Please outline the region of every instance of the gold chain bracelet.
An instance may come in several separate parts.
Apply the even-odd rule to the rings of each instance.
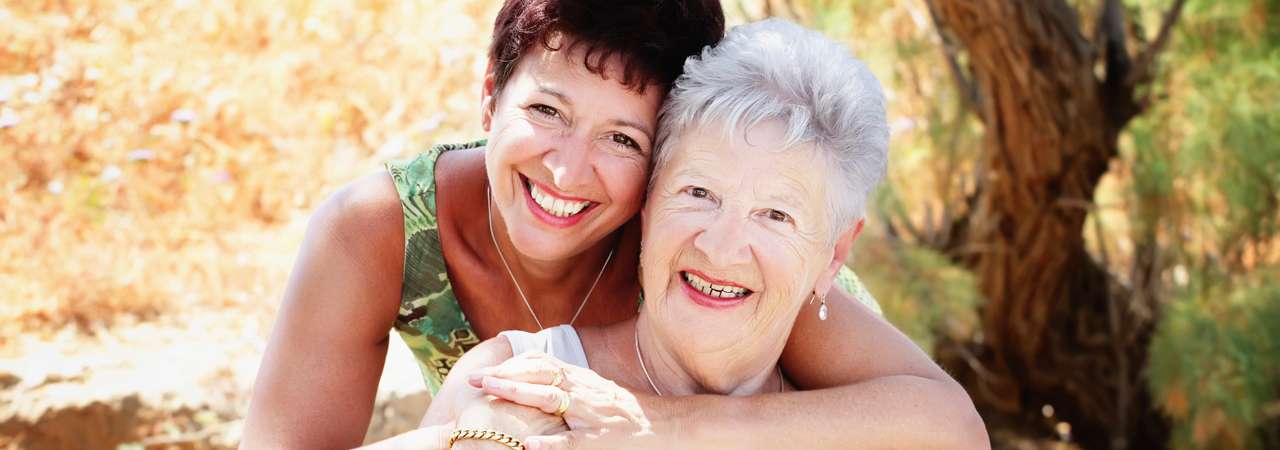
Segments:
[[[450,449],[456,441],[465,440],[488,440],[497,442],[512,449],[521,450],[525,449],[523,443],[514,437],[497,431],[473,429],[458,429],[453,431],[448,442]]]

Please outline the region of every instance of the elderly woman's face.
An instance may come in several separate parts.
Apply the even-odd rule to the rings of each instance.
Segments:
[[[579,50],[550,51],[536,44],[520,60],[502,91],[486,101],[492,102],[492,114],[485,117],[485,128],[491,133],[486,154],[486,169],[495,205],[515,247],[528,257],[549,261],[560,260],[588,249],[635,215],[642,202],[662,89],[651,86],[639,94],[622,84],[621,62],[612,59],[605,64],[605,78],[584,68],[584,52]],[[576,48],[563,41],[555,41],[562,49]]]
[[[779,122],[765,121],[748,130],[725,134],[720,126],[693,127],[672,152],[671,160],[657,173],[644,212],[644,250],[641,258],[647,313],[654,313],[657,326],[696,331],[686,342],[698,352],[740,349],[742,353],[760,353],[760,349],[781,349],[802,303],[808,298],[824,268],[830,265],[834,251],[828,236],[827,168],[824,159],[808,144],[784,150],[784,129]]]

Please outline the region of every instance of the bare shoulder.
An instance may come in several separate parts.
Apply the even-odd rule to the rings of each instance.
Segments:
[[[486,146],[473,148],[453,150],[441,153],[436,162],[436,169],[435,178],[437,185],[442,183],[450,184],[473,180],[483,180],[485,176],[485,156]]]
[[[353,182],[332,195],[312,214],[302,246],[292,270],[258,376],[246,423],[244,448],[316,448],[335,445],[358,446],[366,431],[392,325],[398,313],[404,249],[401,206],[393,182],[387,173],[376,173]]]
[[[383,338],[397,314],[403,270],[404,246],[403,212],[395,184],[388,173],[380,172],[365,176],[346,185],[327,199],[312,216],[290,287],[303,291],[324,288],[324,293],[303,298],[322,299],[330,306],[337,306],[332,302],[347,303],[340,309],[357,314],[354,318],[363,319],[357,328],[367,328],[368,337]]]
[[[400,200],[394,182],[388,173],[380,172],[365,176],[348,184],[329,197],[317,210],[309,225],[316,231],[321,231],[345,244],[356,243],[365,244],[351,247],[354,251],[364,250],[369,251],[384,250],[390,247],[403,247],[403,214]]]
[[[443,235],[457,235],[458,229],[476,225],[472,221],[483,214],[474,214],[474,206],[484,201],[487,185],[484,148],[480,148],[455,150],[442,153],[436,161],[434,179],[438,193],[436,198],[437,218],[441,226],[442,240],[447,238]]]

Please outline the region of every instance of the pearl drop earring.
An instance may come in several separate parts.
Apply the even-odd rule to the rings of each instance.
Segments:
[[[818,314],[819,318],[824,321],[828,318],[828,309],[825,301],[825,297],[820,297],[821,302]],[[820,298],[815,294],[811,293],[810,299],[808,303],[811,304],[815,298]]]

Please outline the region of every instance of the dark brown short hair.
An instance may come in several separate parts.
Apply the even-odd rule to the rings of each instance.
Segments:
[[[666,90],[680,74],[686,58],[719,41],[724,33],[724,15],[718,0],[506,0],[496,18],[489,58],[495,78],[494,94],[501,91],[513,72],[517,62],[536,42],[551,50],[562,50],[553,46],[552,38],[561,33],[574,40],[572,46],[586,46],[584,64],[589,71],[604,77],[605,63],[614,57],[620,57],[623,65],[622,85],[641,93],[647,85],[656,85]]]

